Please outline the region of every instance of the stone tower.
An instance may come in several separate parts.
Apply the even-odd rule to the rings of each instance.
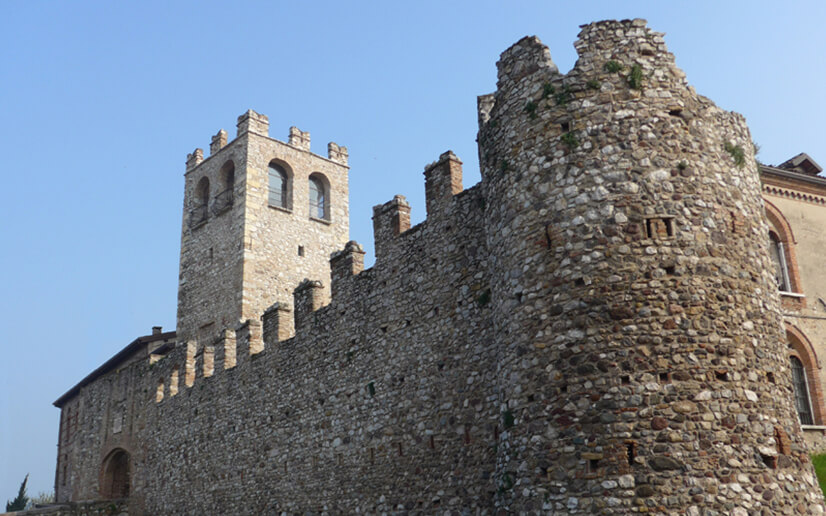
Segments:
[[[575,45],[580,58],[567,76],[559,73],[546,47],[535,37],[525,38],[503,53],[499,62],[497,92],[480,98],[480,158],[486,201],[486,222],[503,430],[496,450],[497,506],[515,512],[603,513],[774,514],[777,508],[805,507],[822,512],[822,496],[814,480],[791,397],[793,391],[767,248],[767,229],[750,135],[742,116],[722,110],[690,88],[659,34],[648,30],[643,20],[595,23],[584,27]]]
[[[258,321],[265,310],[277,301],[292,305],[293,291],[304,278],[321,281],[329,297],[330,272],[329,255],[345,245],[349,233],[347,149],[330,142],[326,158],[310,152],[310,134],[291,127],[287,143],[268,137],[268,117],[250,110],[238,118],[236,138],[227,143],[227,133],[222,130],[212,138],[209,157],[205,159],[201,148],[189,155],[186,164],[177,319],[178,341],[197,340],[203,344],[217,337],[226,329],[234,330],[241,321]]]

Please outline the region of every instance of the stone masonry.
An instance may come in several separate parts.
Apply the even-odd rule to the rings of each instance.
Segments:
[[[580,58],[569,74],[561,75],[537,37],[523,38],[500,56],[497,92],[479,98],[479,148],[482,182],[463,190],[461,160],[449,151],[424,169],[427,220],[410,228],[410,206],[402,195],[373,208],[376,264],[365,271],[363,247],[348,240],[347,149],[330,143],[327,159],[309,152],[309,134],[293,128],[287,144],[268,138],[268,118],[251,111],[239,118],[238,136],[230,143],[222,130],[213,139],[211,158],[196,150],[187,161],[177,333],[137,339],[124,360],[116,360],[59,400],[61,407],[75,407],[74,440],[61,441],[58,452],[57,501],[101,498],[107,490],[129,495],[129,514],[435,513],[456,514],[823,514],[824,506],[794,407],[791,374],[767,239],[768,230],[749,133],[742,116],[722,110],[690,88],[662,39],[639,19],[584,25],[575,46]],[[289,172],[290,200],[287,209],[268,205],[267,167],[274,162]],[[326,178],[330,215],[319,221],[308,210],[308,179],[314,172]],[[114,392],[128,393],[117,417],[111,409]],[[128,390],[118,391],[120,378],[128,378]]]

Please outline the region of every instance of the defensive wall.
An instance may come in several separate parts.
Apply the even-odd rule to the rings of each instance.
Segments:
[[[443,511],[629,514],[821,514],[824,508],[794,408],[785,337],[766,239],[768,231],[750,136],[741,116],[721,110],[689,87],[661,38],[640,20],[585,25],[575,45],[580,58],[569,74],[560,74],[539,39],[526,37],[501,55],[496,93],[479,98],[481,184],[462,191],[460,160],[449,151],[425,169],[427,219],[411,229],[408,204],[401,195],[374,209],[376,265],[364,271],[362,247],[352,241],[330,258],[330,272],[297,284],[291,305],[283,300],[212,337],[151,350],[122,368],[133,381],[130,434],[119,438],[130,451],[130,513],[168,514]],[[89,455],[76,463],[75,496],[95,496],[101,461],[113,451],[98,448],[111,420],[107,401],[117,377],[105,376],[84,391]]]

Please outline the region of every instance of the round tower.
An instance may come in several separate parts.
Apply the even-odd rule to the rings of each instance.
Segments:
[[[575,45],[580,59],[567,75],[560,74],[538,38],[524,38],[500,56],[496,94],[480,98],[479,146],[484,188],[498,357],[502,420],[497,449],[497,506],[510,511],[617,514],[641,512],[660,514],[772,514],[793,510],[821,514],[824,502],[807,456],[792,399],[793,391],[768,249],[767,230],[751,139],[743,117],[720,109],[689,87],[659,34],[648,30],[643,20],[601,22],[584,26]]]

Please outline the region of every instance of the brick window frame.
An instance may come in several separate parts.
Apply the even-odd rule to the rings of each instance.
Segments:
[[[780,291],[783,308],[799,310],[806,307],[806,301],[803,292],[796,255],[796,241],[791,227],[788,221],[779,209],[769,201],[764,199],[766,215],[770,225],[770,236],[773,232],[782,247],[786,270],[788,277],[788,291]],[[772,238],[770,238],[770,245],[774,245]]]
[[[805,372],[814,425],[823,425],[826,418],[826,407],[824,407],[824,400],[819,371],[822,365],[810,341],[800,329],[786,322],[786,334],[789,350],[789,357],[796,357],[802,364]]]

